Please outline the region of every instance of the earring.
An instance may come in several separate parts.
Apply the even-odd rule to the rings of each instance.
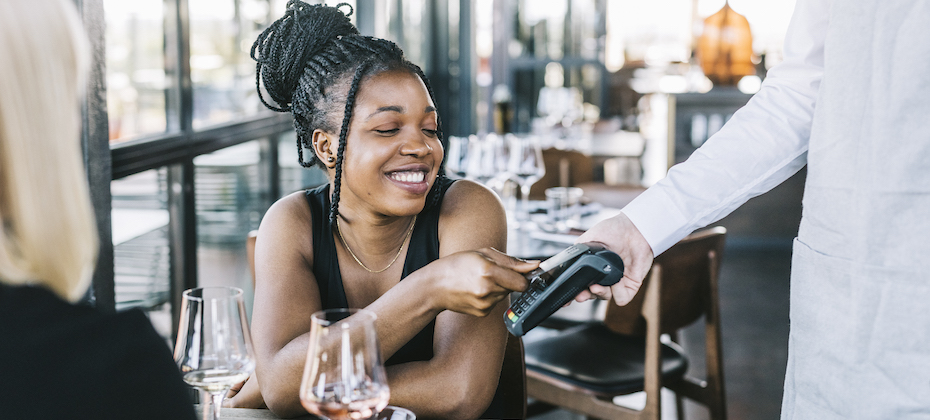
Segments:
[[[335,161],[335,158],[331,156],[330,155],[327,159],[327,161],[331,163]]]

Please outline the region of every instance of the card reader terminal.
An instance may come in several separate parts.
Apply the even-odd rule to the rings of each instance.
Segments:
[[[540,263],[539,267],[525,275],[530,282],[527,289],[511,305],[504,315],[505,326],[514,336],[522,336],[584,290],[595,283],[606,286],[614,285],[622,278],[624,267],[622,259],[616,254],[594,243],[579,243]]]

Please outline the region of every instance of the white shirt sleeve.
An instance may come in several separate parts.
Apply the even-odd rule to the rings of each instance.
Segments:
[[[806,164],[808,145],[816,102],[824,65],[824,47],[832,0],[798,0],[786,37],[784,48],[785,60],[770,70],[761,88],[746,105],[735,113],[724,127],[713,136],[686,161],[671,168],[667,176],[638,197],[623,210],[652,247],[654,255],[659,255],[688,234],[722,218],[750,199],[773,188],[801,169]]]

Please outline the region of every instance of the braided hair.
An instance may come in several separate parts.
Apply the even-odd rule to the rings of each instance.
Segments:
[[[298,0],[289,0],[284,16],[274,22],[258,36],[251,49],[251,56],[256,62],[256,86],[262,103],[272,111],[289,112],[294,116],[294,126],[297,136],[298,162],[302,167],[325,166],[313,152],[312,133],[318,129],[331,133],[337,132],[338,110],[343,112],[339,135],[329,222],[333,226],[337,219],[346,140],[359,86],[362,80],[389,71],[402,70],[415,74],[423,81],[433,102],[436,103],[432,88],[422,70],[405,58],[401,49],[391,41],[361,35],[349,19],[353,12],[351,5],[341,3],[334,7],[323,5],[311,5]],[[437,177],[427,199],[426,208],[438,205],[440,179]],[[262,84],[274,103],[270,104],[263,95]],[[442,141],[441,124],[437,129],[438,140]],[[304,156],[304,149],[312,150],[309,157]],[[343,97],[343,88],[346,83],[350,86]],[[439,169],[440,178],[444,172],[444,162]],[[343,6],[350,8],[347,14],[340,10]]]

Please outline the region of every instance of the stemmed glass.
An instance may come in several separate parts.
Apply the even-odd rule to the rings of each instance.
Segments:
[[[470,140],[468,137],[448,136],[448,149],[445,168],[448,174],[454,178],[462,179],[466,177],[469,155],[469,146]]]
[[[511,151],[511,143],[508,137],[498,135],[491,132],[487,139],[486,150],[489,155],[489,162],[493,175],[488,181],[486,185],[497,193],[504,203],[508,218],[513,218],[516,211],[516,191],[517,183],[514,179],[509,163]]]
[[[545,166],[540,143],[536,137],[508,135],[510,140],[509,171],[512,178],[519,184],[521,193],[521,209],[518,214],[528,221],[529,217],[529,195],[531,186],[545,175]]]
[[[332,420],[369,419],[386,407],[390,394],[375,328],[376,315],[370,311],[362,309],[331,309],[314,313],[311,318],[310,342],[299,395],[302,405],[311,413]]]
[[[490,133],[482,140],[483,144],[482,150],[483,162],[486,166],[486,172],[490,173],[490,178],[487,180],[485,185],[501,194],[503,194],[507,182],[512,179],[509,166],[510,144],[508,140],[504,137],[494,133]]]
[[[220,408],[227,392],[231,386],[247,379],[254,368],[254,355],[244,303],[242,290],[234,287],[203,287],[183,291],[178,335],[175,347],[174,358],[182,373],[185,382],[211,396],[214,420],[220,419]],[[203,419],[208,420],[209,402],[202,397]]]
[[[467,178],[486,185],[497,175],[495,165],[494,144],[495,138],[490,138],[486,135],[479,136],[469,135],[468,154],[468,164],[466,168]]]

